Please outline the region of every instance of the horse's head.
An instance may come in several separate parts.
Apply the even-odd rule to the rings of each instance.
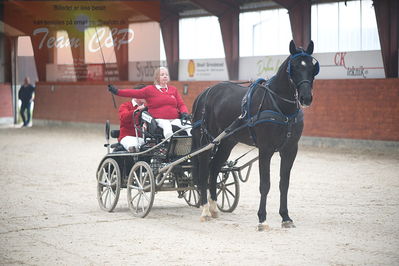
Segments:
[[[287,69],[288,75],[292,83],[294,84],[298,94],[298,100],[302,106],[309,106],[312,102],[312,88],[314,77],[318,74],[319,70],[319,63],[312,56],[314,45],[311,40],[306,50],[302,49],[301,47],[297,48],[293,40],[290,43],[290,56]]]

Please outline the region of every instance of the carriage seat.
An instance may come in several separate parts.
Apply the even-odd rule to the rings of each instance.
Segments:
[[[110,148],[114,149],[113,150],[113,152],[126,151],[127,151],[123,146],[123,145],[118,142],[116,143],[114,143],[110,145]],[[118,138],[120,134],[120,130],[112,130],[111,129],[110,134],[112,138],[116,138],[116,139]]]
[[[143,123],[146,123],[147,132],[149,136],[157,140],[159,140],[163,138],[163,132],[162,128],[159,127],[156,121],[148,112],[149,111],[143,111],[141,114],[141,119]]]
[[[111,148],[113,149],[113,152],[126,151],[127,151],[123,146],[122,144],[118,142],[118,143],[111,144],[110,147]]]
[[[160,127],[158,125],[156,121],[147,111],[143,111],[141,114],[141,120],[147,123],[147,131],[151,137],[152,137],[158,141],[164,138],[163,133],[163,129]],[[173,132],[180,130],[180,128],[174,125],[172,125],[172,128]],[[181,135],[179,136],[186,135],[188,134],[184,131],[182,131],[178,134]]]
[[[120,130],[111,130],[110,134],[111,132],[111,137],[114,138],[118,138],[120,134]]]
[[[141,115],[142,120],[147,124],[146,129],[147,127],[148,136],[146,136],[146,143],[150,137],[149,143],[158,143],[164,138],[163,133],[163,129],[159,127],[157,123],[147,111],[143,111]],[[189,145],[183,145],[185,147],[181,147],[184,140],[173,140],[172,150],[168,153],[173,156],[186,154],[187,147],[191,147],[191,139]],[[123,146],[123,145],[118,142],[110,145],[114,152],[127,151]],[[107,132],[109,132],[111,137],[117,139],[120,135],[120,130],[111,130]],[[171,126],[174,132],[180,129],[180,128],[176,126]],[[178,134],[181,136],[187,135],[186,131],[182,131]],[[175,153],[176,147],[177,149]]]

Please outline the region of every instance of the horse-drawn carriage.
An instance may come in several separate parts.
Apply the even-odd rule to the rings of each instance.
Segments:
[[[320,69],[319,63],[312,55],[314,46],[312,40],[305,51],[291,40],[289,48],[290,54],[279,68],[275,76],[267,80],[259,79],[247,88],[231,82],[222,82],[203,91],[196,99],[193,106],[193,115],[194,125],[199,121],[199,126],[193,126],[192,137],[177,136],[179,130],[168,140],[160,141],[149,131],[148,140],[138,153],[133,154],[122,151],[109,152],[109,125],[106,130],[108,152],[101,163],[97,172],[98,188],[98,198],[101,208],[112,211],[118,200],[120,188],[126,186],[129,206],[135,215],[145,217],[151,208],[155,192],[165,190],[174,190],[192,206],[203,206],[201,222],[217,216],[217,209],[230,212],[234,210],[239,200],[239,180],[247,181],[252,164],[258,157],[239,167],[235,166],[237,160],[232,162],[227,161],[234,146],[239,142],[255,146],[259,149],[260,199],[258,214],[259,221],[258,230],[266,229],[266,203],[270,185],[270,161],[275,152],[279,152],[281,158],[280,177],[280,204],[279,213],[282,218],[282,227],[296,227],[288,213],[288,192],[291,170],[298,151],[298,143],[303,131],[304,119],[302,108],[311,105],[313,98],[313,82]],[[248,168],[246,177],[242,179],[241,172],[243,168]],[[209,201],[207,195],[208,188],[210,196]]]
[[[140,117],[141,122],[137,129],[142,133],[145,143],[134,153],[128,151],[119,143],[110,144],[110,138],[118,138],[120,130],[111,130],[109,121],[106,122],[105,133],[107,153],[101,161],[97,170],[97,197],[100,208],[109,212],[113,211],[117,204],[121,189],[126,188],[128,205],[134,216],[144,217],[150,212],[156,193],[162,191],[176,191],[179,198],[183,198],[189,206],[199,207],[200,201],[200,195],[196,183],[193,179],[191,157],[192,137],[187,135],[183,130],[175,128],[175,133],[168,139],[162,139],[162,130],[154,125],[154,121],[148,112],[141,112]],[[241,175],[241,169],[252,166],[252,161],[240,168],[235,166],[237,161],[227,162],[219,174],[217,184],[219,198],[218,205],[219,210],[223,212],[232,212],[237,206],[239,199],[239,179],[248,180],[249,170],[244,179]]]

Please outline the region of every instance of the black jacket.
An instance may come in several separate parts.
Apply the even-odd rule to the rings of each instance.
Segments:
[[[32,94],[34,93],[35,89],[31,84],[27,84],[29,85],[22,85],[20,89],[18,94],[18,98],[23,102],[21,103],[28,103],[32,98]]]

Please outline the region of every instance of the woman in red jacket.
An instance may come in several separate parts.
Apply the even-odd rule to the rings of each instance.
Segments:
[[[126,90],[119,90],[109,84],[108,90],[113,94],[124,97],[130,97],[138,99],[145,99],[148,111],[154,119],[155,118],[158,124],[163,130],[164,137],[168,138],[173,134],[172,125],[175,125],[181,128],[185,128],[188,135],[191,135],[189,127],[184,127],[181,123],[181,119],[188,119],[189,117],[188,110],[176,88],[173,86],[168,86],[169,76],[168,70],[164,67],[161,67],[154,72],[154,85],[150,85],[138,90],[124,89]]]

